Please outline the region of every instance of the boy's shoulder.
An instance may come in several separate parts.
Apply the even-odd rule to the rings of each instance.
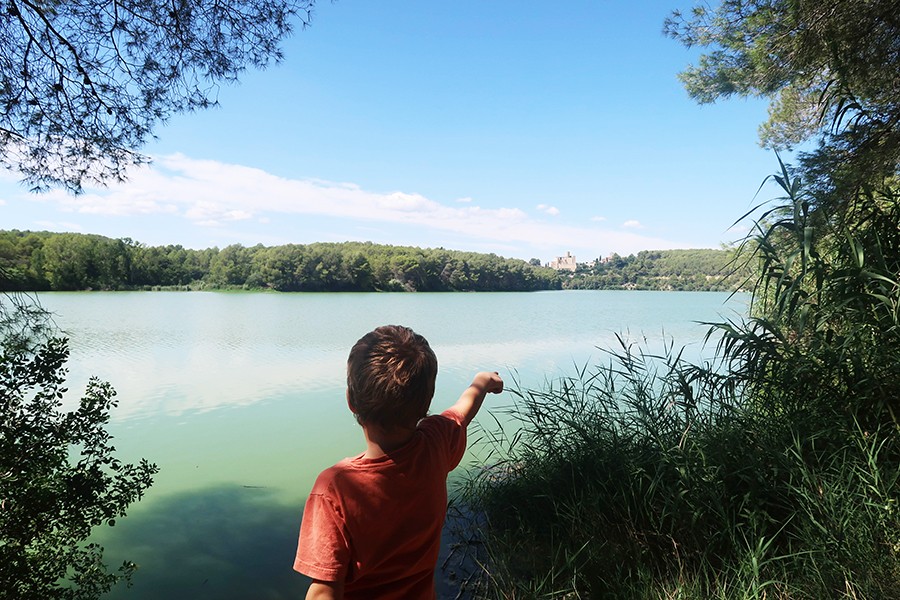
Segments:
[[[462,417],[453,411],[447,410],[439,414],[425,416],[417,425],[417,429],[424,438],[427,444],[444,441],[452,443],[460,438],[464,441],[466,436],[466,429]]]
[[[361,455],[356,457],[351,457],[345,458],[320,472],[316,479],[312,489],[310,493],[328,495],[338,481],[345,478],[345,474],[355,471],[351,461]]]
[[[439,426],[449,427],[448,421],[453,425],[459,427],[463,427],[463,416],[451,409],[445,409],[441,414],[427,416],[419,422],[419,426],[426,422],[436,423]]]

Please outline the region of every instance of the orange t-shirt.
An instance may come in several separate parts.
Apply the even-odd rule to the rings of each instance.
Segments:
[[[308,498],[304,511],[294,569],[314,579],[325,581],[345,581],[344,599],[389,600],[435,599],[434,574],[440,546],[440,537],[447,506],[446,478],[449,472],[458,465],[465,451],[466,435],[460,416],[449,410],[439,415],[426,417],[419,423],[413,439],[401,448],[377,459],[366,459],[361,455],[343,460],[319,475]]]

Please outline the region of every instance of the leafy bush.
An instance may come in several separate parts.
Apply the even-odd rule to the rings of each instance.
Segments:
[[[115,574],[108,571],[102,560],[102,548],[87,541],[93,528],[104,524],[112,526],[131,503],[139,499],[151,483],[156,466],[143,460],[137,465],[123,463],[115,457],[110,435],[104,430],[115,403],[115,393],[110,384],[92,378],[76,409],[69,411],[62,410],[68,350],[66,339],[41,334],[52,330],[41,310],[28,303],[9,298],[1,305],[3,344],[0,354],[0,585],[7,597],[23,600],[40,599],[90,600],[98,598],[120,580],[129,578],[136,565],[125,562]]]

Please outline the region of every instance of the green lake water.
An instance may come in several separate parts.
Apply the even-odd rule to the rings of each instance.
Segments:
[[[478,370],[496,370],[508,381],[535,388],[545,380],[572,374],[578,366],[607,361],[602,349],[616,346],[616,334],[657,348],[670,339],[691,358],[712,352],[700,346],[707,329],[696,322],[732,317],[745,311],[747,298],[723,293],[567,291],[530,293],[434,294],[302,294],[167,292],[40,294],[40,300],[70,338],[70,402],[93,374],[114,384],[120,400],[109,427],[120,458],[134,462],[143,457],[159,464],[160,471],[144,499],[130,508],[128,517],[96,533],[111,565],[128,559],[140,564],[132,588],[116,590],[110,598],[145,600],[275,600],[303,597],[307,581],[290,570],[305,496],[319,470],[363,449],[361,432],[346,407],[344,396],[345,361],[352,343],[377,325],[407,324],[428,339],[439,360],[439,372],[433,412],[450,405]],[[508,395],[491,396],[482,411],[498,411],[509,401]],[[470,449],[461,468],[478,463],[478,449]]]

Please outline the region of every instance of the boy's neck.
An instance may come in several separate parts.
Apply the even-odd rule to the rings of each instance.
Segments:
[[[367,447],[363,458],[375,459],[380,458],[391,452],[396,450],[407,444],[412,438],[416,430],[415,426],[409,427],[400,427],[389,430],[385,430],[379,427],[362,425],[363,430],[366,440]]]

